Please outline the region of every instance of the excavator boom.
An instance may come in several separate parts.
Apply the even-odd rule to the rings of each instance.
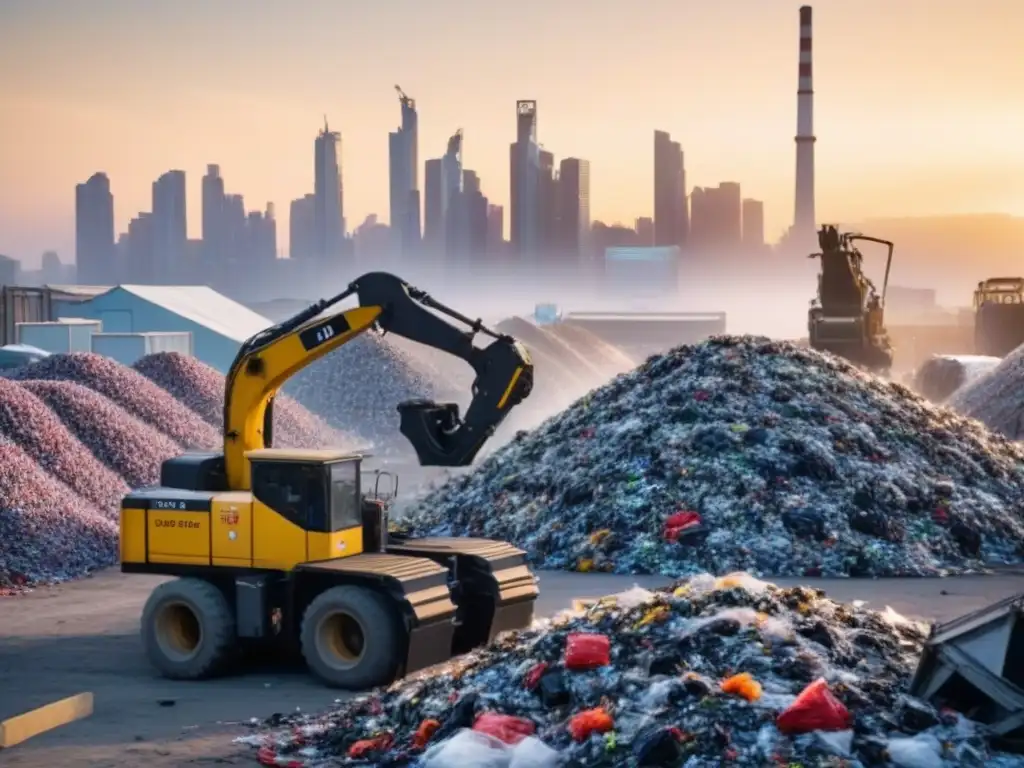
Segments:
[[[359,277],[337,296],[317,302],[294,316],[256,334],[242,345],[228,373],[226,383],[224,431],[224,457],[227,486],[234,490],[248,490],[250,483],[244,453],[272,445],[273,400],[281,385],[304,368],[374,327],[385,333],[393,333],[464,360],[475,372],[471,402],[462,418],[457,404],[418,400],[398,404],[401,432],[412,445],[422,466],[464,466],[471,463],[484,443],[512,409],[532,392],[533,368],[527,348],[511,337],[494,331],[433,299],[425,292],[388,273],[374,272]],[[332,311],[337,304],[354,295],[360,306]],[[490,345],[478,348],[472,341],[480,333],[492,337]],[[467,326],[466,330],[458,329],[437,312]]]

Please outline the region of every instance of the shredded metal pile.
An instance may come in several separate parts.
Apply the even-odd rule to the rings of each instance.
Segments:
[[[503,636],[495,644],[452,663],[440,673],[421,675],[345,703],[322,715],[275,715],[242,741],[258,749],[259,763],[270,766],[420,766],[424,768],[533,768],[623,766],[707,768],[726,766],[903,766],[907,768],[969,767],[1022,765],[1018,756],[992,753],[982,728],[949,710],[939,711],[905,696],[925,636],[923,627],[887,610],[884,614],[833,602],[820,591],[804,587],[783,589],[738,573],[717,579],[705,574],[655,593],[638,588],[601,601],[581,615],[564,617],[544,626]]]
[[[145,377],[107,357],[90,353],[55,354],[38,362],[5,373],[5,377],[19,381],[33,380],[70,381],[83,385],[103,395],[135,416],[154,427],[185,447],[194,449],[213,450],[220,446],[220,434],[188,408]]]
[[[19,447],[8,440],[0,438],[0,596],[15,593],[30,585],[60,581],[77,577],[115,561],[118,543],[118,525],[95,506],[85,501],[76,493],[50,475]]]
[[[410,510],[406,527],[419,534],[468,535],[507,540],[526,550],[535,564],[548,568],[679,575],[742,570],[772,575],[932,575],[1021,560],[1024,549],[1024,449],[947,410],[934,407],[904,387],[862,373],[845,361],[788,343],[753,337],[719,337],[652,358],[496,452],[473,473],[452,479]]]
[[[212,367],[195,358],[176,352],[160,352],[143,357],[131,367],[168,392],[219,431],[223,426],[224,414],[225,376]],[[274,444],[279,447],[292,448],[344,448],[356,446],[360,441],[331,428],[292,399],[284,395],[277,395],[274,404]]]
[[[1024,345],[1015,350],[990,371],[974,379],[955,392],[948,402],[949,407],[966,416],[981,421],[992,430],[1014,440],[1024,439]]]

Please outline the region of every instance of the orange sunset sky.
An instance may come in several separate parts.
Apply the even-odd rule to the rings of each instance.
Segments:
[[[508,205],[508,145],[514,138],[514,102],[519,97],[539,100],[539,141],[557,157],[586,157],[592,164],[592,218],[627,222],[652,212],[652,130],[668,130],[684,147],[689,186],[739,180],[745,195],[765,200],[768,237],[775,239],[792,217],[799,1],[777,0],[287,0],[4,0],[0,8],[0,252],[33,263],[47,247],[71,258],[74,241],[74,185],[100,169],[112,177],[118,231],[150,203],[150,183],[163,171],[176,167],[188,172],[189,235],[200,233],[200,179],[208,162],[220,163],[229,192],[243,193],[250,209],[275,201],[279,216],[279,249],[286,250],[288,202],[313,188],[313,140],[325,114],[342,134],[346,216],[350,230],[371,212],[387,220],[387,133],[399,120],[396,82],[418,101],[421,161],[442,154],[447,136],[460,126],[465,132],[465,164],[479,173],[492,202]],[[872,216],[998,211],[1024,215],[1024,3],[1019,0],[818,0],[814,5],[818,218],[851,221]]]

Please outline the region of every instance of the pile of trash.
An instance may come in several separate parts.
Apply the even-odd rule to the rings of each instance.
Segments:
[[[913,389],[934,403],[943,403],[962,387],[982,377],[999,365],[1000,359],[996,357],[968,355],[932,355],[916,372],[913,378]]]
[[[99,460],[134,488],[159,483],[162,462],[183,452],[182,448],[167,436],[127,412],[103,396],[81,385],[65,381],[24,381],[19,385],[43,401],[80,442]]]
[[[32,585],[58,582],[78,577],[116,562],[118,546],[118,525],[109,516],[84,500],[74,491],[48,474],[20,448],[7,439],[0,438],[0,596],[15,594]]]
[[[544,568],[678,576],[704,571],[806,576],[935,575],[1021,561],[1024,550],[1024,449],[974,422],[929,404],[903,386],[868,375],[836,357],[767,338],[726,336],[652,357],[637,369],[590,393],[531,433],[521,435],[484,461],[474,472],[448,481],[409,510],[405,526],[416,534],[480,536],[510,541],[526,550],[533,563]]]
[[[418,766],[422,768],[534,768],[624,766],[676,767],[893,765],[908,768],[1019,766],[1019,757],[992,753],[982,729],[951,710],[938,711],[905,695],[925,636],[925,628],[890,611],[880,613],[830,601],[822,591],[804,587],[780,588],[739,573],[717,579],[705,574],[654,593],[638,588],[600,601],[582,614],[564,616],[530,630],[506,634],[490,646],[450,663],[445,670],[415,676],[317,715],[276,715],[239,740],[258,750],[259,763],[269,766]]]
[[[42,400],[17,383],[0,379],[0,435],[19,447],[46,472],[61,480],[85,501],[112,515],[117,513],[120,499],[131,489],[120,477],[102,463],[62,422]],[[11,501],[0,495],[0,507],[6,507]],[[0,551],[7,545],[0,539]]]
[[[953,394],[947,405],[965,416],[979,420],[992,430],[1013,440],[1024,439],[1024,371],[1024,347],[1019,347],[988,372],[972,380]]]
[[[161,352],[144,356],[131,367],[166,391],[197,414],[208,424],[220,431],[223,426],[224,414],[225,376],[212,367],[193,357],[176,352]],[[333,429],[294,400],[284,395],[278,395],[274,402],[274,424],[273,441],[275,446],[287,448],[345,448],[359,445],[359,440]]]
[[[90,353],[72,353],[55,355],[23,367],[4,372],[5,377],[18,381],[36,380],[69,381],[80,384],[102,395],[189,449],[216,450],[221,446],[221,434],[197,415],[147,378],[107,357]]]
[[[335,429],[364,438],[381,454],[411,452],[399,432],[398,404],[403,401],[423,398],[459,402],[465,399],[467,392],[458,393],[446,382],[431,378],[413,359],[374,331],[368,331],[312,364],[286,383],[283,389],[303,406]]]

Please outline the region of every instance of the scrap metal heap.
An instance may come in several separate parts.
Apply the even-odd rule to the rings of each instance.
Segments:
[[[809,344],[812,348],[841,356],[873,372],[887,374],[892,365],[893,357],[891,343],[884,325],[885,299],[894,246],[892,242],[860,234],[840,233],[835,226],[825,225],[818,233],[820,251],[808,257],[822,259],[817,292],[808,313]],[[888,254],[881,293],[863,271],[863,254],[855,245],[855,241],[867,241],[887,245]]]

